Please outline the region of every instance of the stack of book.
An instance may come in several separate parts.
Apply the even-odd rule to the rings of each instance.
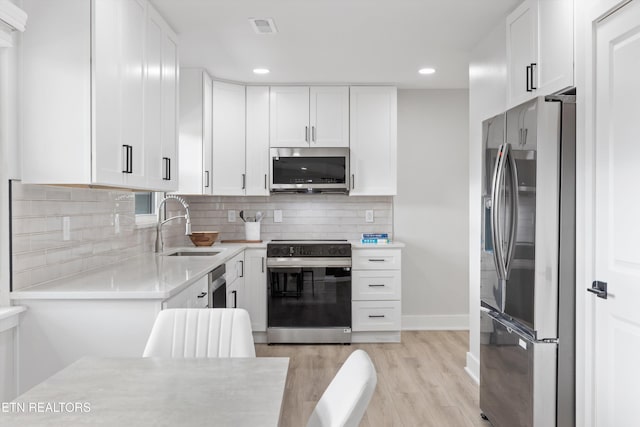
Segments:
[[[361,243],[366,244],[386,244],[391,242],[388,233],[363,233],[362,236]]]

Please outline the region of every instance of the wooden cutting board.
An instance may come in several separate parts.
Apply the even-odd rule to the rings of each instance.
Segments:
[[[221,240],[221,243],[261,243],[264,241],[260,240]]]

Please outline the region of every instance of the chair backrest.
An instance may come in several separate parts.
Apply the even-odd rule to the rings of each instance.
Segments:
[[[142,357],[200,358],[229,357],[255,357],[255,351],[249,315],[245,309],[168,309],[160,312],[156,319]]]
[[[348,358],[338,372],[321,397],[309,419],[307,427],[357,427],[360,423],[374,392],[377,381],[377,377],[374,365],[366,352],[360,349],[353,352]]]

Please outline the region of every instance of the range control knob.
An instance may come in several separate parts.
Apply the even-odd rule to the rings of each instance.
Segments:
[[[339,254],[342,255],[347,255],[347,248],[345,247],[340,247],[339,250]]]
[[[336,254],[338,251],[336,247],[330,246],[332,247],[329,247],[328,251],[330,255],[336,255]]]

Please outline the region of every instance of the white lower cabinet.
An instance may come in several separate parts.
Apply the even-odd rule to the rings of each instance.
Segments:
[[[383,248],[367,249],[354,248],[352,252],[352,324],[353,338],[354,342],[400,341],[401,319],[401,250],[396,248]]]
[[[162,305],[162,309],[179,308],[206,308],[208,305],[208,275],[206,275],[176,295],[164,301]]]
[[[226,262],[226,284],[227,294],[226,298],[227,308],[244,308],[245,276],[245,268],[244,251]]]
[[[245,290],[244,307],[249,313],[251,319],[252,329],[255,332],[266,332],[267,320],[267,295],[266,272],[266,249],[247,249],[245,252],[246,272],[245,279]]]

